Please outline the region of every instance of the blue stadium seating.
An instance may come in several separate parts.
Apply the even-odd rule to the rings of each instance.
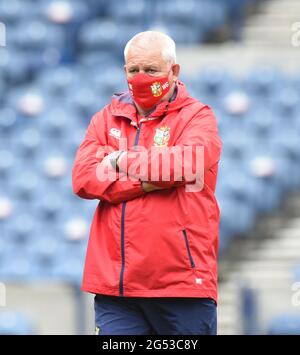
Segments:
[[[31,76],[31,59],[29,55],[23,55],[21,50],[16,48],[12,50],[12,47],[0,47],[0,67],[3,78],[5,84],[9,86],[23,83],[30,80]],[[35,57],[35,61],[43,62],[40,56],[39,57]]]
[[[282,314],[271,320],[270,325],[269,323],[268,335],[300,335],[300,315],[295,314],[291,314],[287,313],[289,314]]]
[[[32,320],[27,317],[28,316],[21,313],[12,311],[1,311],[0,314],[0,334],[3,335],[30,335],[34,334],[35,330],[35,326]]]
[[[137,32],[151,28],[164,28],[180,43],[200,43],[207,40],[211,34],[232,22],[232,10],[239,6],[241,11],[253,1],[197,0],[182,1],[92,0],[61,3],[25,0],[10,2],[0,1],[0,17],[12,29],[9,33],[10,46],[0,49],[0,203],[0,224],[0,277],[4,279],[60,278],[72,282],[80,282],[87,237],[83,220],[90,222],[97,201],[81,201],[72,195],[70,170],[74,157],[92,115],[107,103],[114,92],[127,90],[122,67],[122,49],[128,39]],[[300,76],[292,78],[276,68],[255,67],[245,78],[238,78],[223,68],[210,67],[184,80],[195,97],[214,107],[224,145],[217,195],[221,210],[221,254],[226,250],[235,236],[246,235],[255,224],[257,216],[274,211],[280,204],[284,194],[300,187],[300,150],[299,146],[300,124]],[[234,25],[233,31],[240,29]]]
[[[73,195],[71,187],[71,167],[77,149],[82,140],[91,117],[109,101],[112,94],[127,89],[123,71],[123,46],[134,33],[149,29],[163,29],[179,43],[189,44],[202,43],[226,26],[232,33],[231,38],[239,41],[246,8],[259,0],[165,0],[82,0],[70,1],[16,0],[12,1],[0,0],[0,18],[7,26],[7,41],[9,45],[0,49],[0,281],[14,281],[61,280],[77,285],[81,282],[89,225],[98,201],[82,201]],[[256,66],[242,79],[222,68],[210,67],[183,79],[195,97],[212,106],[215,112],[224,146],[220,165],[217,195],[221,211],[220,242],[220,257],[237,237],[247,237],[259,216],[278,210],[284,194],[300,189],[300,75],[291,77],[277,68]],[[20,314],[0,312],[0,334],[30,334],[35,331],[32,322]],[[269,334],[300,334],[300,317],[285,314],[269,322]],[[296,280],[300,278],[300,271],[296,269]]]
[[[106,12],[106,16],[111,17],[109,18],[114,18],[117,23],[122,23],[133,24],[141,26],[145,26],[145,23],[149,24],[151,14],[153,7],[153,3],[146,0],[119,0],[115,1],[108,2]]]

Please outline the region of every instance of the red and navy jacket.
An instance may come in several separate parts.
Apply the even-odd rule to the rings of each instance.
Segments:
[[[218,252],[220,212],[215,196],[216,183],[222,143],[219,137],[216,120],[210,107],[189,96],[183,83],[179,82],[177,96],[172,102],[161,102],[149,116],[137,120],[137,111],[128,92],[113,97],[111,103],[93,116],[84,139],[77,152],[72,173],[73,191],[82,198],[100,200],[94,215],[91,227],[84,272],[82,290],[90,293],[130,297],[188,297],[211,298],[217,301],[217,256]],[[204,181],[203,190],[196,192],[188,192],[185,184],[175,181],[173,167],[170,163],[170,180],[164,182],[160,172],[152,182],[151,176],[147,176],[148,181],[164,188],[150,193],[144,193],[139,178],[122,181],[119,174],[114,181],[98,181],[97,168],[103,159],[97,152],[108,145],[114,150],[119,150],[119,140],[126,137],[129,151],[138,146],[144,147],[151,161],[151,148],[155,145],[165,143],[164,154],[171,154],[171,148],[188,146],[204,148]],[[161,135],[161,130],[168,133]],[[126,164],[134,164],[132,160]]]

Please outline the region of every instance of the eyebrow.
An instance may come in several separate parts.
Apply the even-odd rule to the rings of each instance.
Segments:
[[[149,64],[151,65],[146,65],[145,68],[148,69],[150,68],[155,69],[159,69],[159,66],[158,66],[154,64]]]
[[[151,69],[149,68],[153,69],[160,70],[160,67],[156,64],[148,64],[142,67],[145,69]],[[131,64],[133,65],[129,65],[127,66],[128,70],[131,70],[139,67],[139,65],[135,64]]]

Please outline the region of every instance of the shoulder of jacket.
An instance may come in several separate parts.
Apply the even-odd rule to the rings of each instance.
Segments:
[[[193,115],[190,121],[191,122],[193,122],[193,124],[197,124],[205,126],[214,127],[214,130],[217,126],[217,120],[215,114],[213,110],[210,106],[199,101],[196,102],[192,104],[194,105],[193,109]]]
[[[193,99],[190,104],[186,106],[186,109],[191,111],[192,112],[192,116],[196,118],[200,118],[207,115],[212,115],[210,116],[214,117],[214,113],[212,108],[208,105],[196,99]]]
[[[196,113],[212,112],[213,111],[211,107],[210,106],[206,104],[201,102],[201,101],[196,100],[193,104],[194,105],[194,109]]]
[[[92,116],[92,122],[95,123],[99,123],[107,120],[107,118],[110,114],[110,108],[111,104],[109,103],[100,110],[97,112]]]

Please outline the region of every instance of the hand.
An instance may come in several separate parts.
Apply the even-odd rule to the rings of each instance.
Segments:
[[[105,156],[101,162],[101,166],[104,172],[105,171],[109,171],[113,169],[113,168],[110,161],[110,156],[108,155],[106,156]]]
[[[163,190],[163,188],[153,185],[147,182],[142,182],[142,189],[145,190],[143,191],[147,193],[158,190]]]
[[[127,153],[125,151],[121,151],[121,152],[116,160],[116,165],[117,169],[120,169],[119,162],[120,164],[121,158]]]

